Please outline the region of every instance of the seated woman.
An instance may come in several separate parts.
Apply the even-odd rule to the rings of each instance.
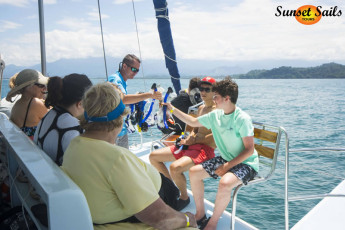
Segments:
[[[184,146],[182,151],[178,149],[181,147],[176,147],[176,145],[159,149],[152,152],[149,157],[151,164],[157,168],[157,170],[170,179],[173,179],[181,193],[180,197],[177,203],[177,210],[181,210],[187,206],[190,202],[187,191],[187,184],[186,179],[183,173],[189,170],[193,166],[215,157],[214,150],[216,147],[211,130],[204,127],[194,128],[187,138],[180,141],[180,144]],[[213,99],[212,84],[217,81],[211,77],[204,77],[199,83],[199,88],[202,100],[204,101],[204,105],[201,105],[198,109],[198,116],[200,116],[208,113],[215,109],[215,105]],[[164,163],[169,161],[173,161],[170,166],[170,174]]]
[[[17,94],[15,98],[10,101],[7,101],[6,98],[1,99],[0,104],[0,112],[2,112],[6,114],[9,118],[11,116],[11,112],[12,108],[16,101],[20,99],[21,95]],[[10,77],[9,82],[9,88],[10,90],[14,88],[15,86],[15,80],[18,74],[19,73],[17,73]]]
[[[14,105],[11,112],[10,120],[19,127],[25,133],[32,139],[36,129],[38,123],[48,111],[48,108],[44,104],[42,100],[46,93],[46,87],[48,80],[48,78],[44,76],[39,72],[35,70],[31,69],[25,69],[20,72],[17,76],[15,80],[15,86],[10,91],[7,95],[6,100],[11,102],[13,97],[18,94],[21,94],[21,97]]]
[[[117,90],[110,84],[104,83],[92,87],[85,93],[82,103],[85,110],[84,116],[81,120],[81,127],[86,131],[72,140],[64,154],[62,168],[81,189],[85,194],[90,210],[95,229],[151,229],[150,226],[157,229],[174,229],[191,226],[196,227],[195,217],[190,213],[177,212],[163,202],[159,194],[164,184],[159,173],[155,168],[141,160],[132,153],[128,149],[115,145],[116,138],[122,128],[123,118],[127,113]],[[134,223],[136,218],[140,223]]]
[[[34,137],[34,142],[46,152],[58,165],[62,164],[63,155],[73,137],[79,136],[82,132],[77,118],[83,114],[84,110],[81,104],[81,100],[86,90],[93,85],[92,83],[86,75],[76,74],[70,74],[63,78],[59,77],[50,77],[48,84],[48,95],[45,101],[45,105],[48,107],[52,106],[53,107],[44,117],[38,125]]]

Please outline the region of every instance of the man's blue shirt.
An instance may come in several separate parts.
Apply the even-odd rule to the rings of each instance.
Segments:
[[[126,95],[127,95],[127,84],[124,80],[120,72],[118,70],[116,73],[111,75],[108,77],[108,81],[118,86],[119,89]],[[127,134],[127,128],[125,122],[123,122],[123,127],[121,131],[118,135],[118,137],[120,137],[126,134]]]

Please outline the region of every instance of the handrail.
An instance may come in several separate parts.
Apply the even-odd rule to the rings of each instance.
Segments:
[[[293,149],[289,149],[289,140],[288,135],[286,131],[284,131],[284,132],[286,136],[286,150],[285,161],[285,229],[288,230],[289,228],[289,208],[288,203],[289,201],[308,200],[315,199],[319,199],[327,197],[344,197],[345,199],[345,194],[332,194],[328,193],[324,194],[309,195],[297,196],[289,198],[288,195],[288,188],[289,166],[289,153],[292,152],[294,153],[299,152],[305,152],[326,151],[344,151],[345,153],[345,148],[327,147],[307,148]]]

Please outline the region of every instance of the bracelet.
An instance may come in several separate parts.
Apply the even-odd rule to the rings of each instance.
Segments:
[[[170,111],[171,115],[172,114],[175,108],[176,107],[172,107],[172,109]]]
[[[186,223],[187,221],[186,227],[189,227],[190,225],[189,219],[188,215],[184,213],[184,214],[186,217]]]

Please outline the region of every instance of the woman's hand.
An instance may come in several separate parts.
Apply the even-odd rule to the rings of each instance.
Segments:
[[[197,228],[197,224],[196,222],[195,215],[189,212],[184,213],[189,217],[189,224],[190,222],[189,227],[192,227]]]

